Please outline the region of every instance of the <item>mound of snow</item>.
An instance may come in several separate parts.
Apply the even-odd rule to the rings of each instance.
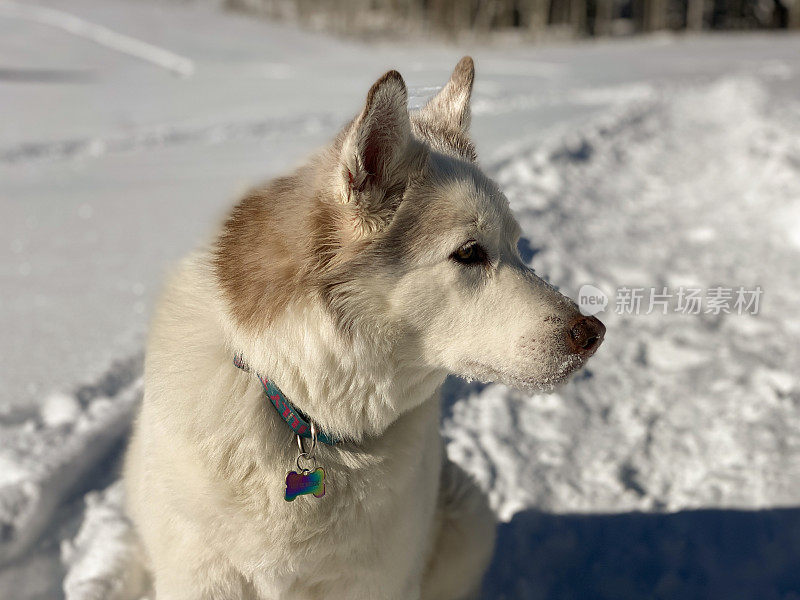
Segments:
[[[63,541],[61,548],[62,558],[67,569],[67,574],[64,580],[64,589],[66,600],[129,600],[144,597],[149,587],[148,575],[146,570],[144,557],[136,540],[134,531],[123,510],[123,492],[122,483],[118,481],[101,492],[92,492],[86,495],[86,507],[82,525],[74,539]]]

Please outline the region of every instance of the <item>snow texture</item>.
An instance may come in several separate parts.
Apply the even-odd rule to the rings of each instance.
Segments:
[[[606,342],[584,371],[554,394],[530,396],[497,386],[447,380],[442,424],[449,456],[477,478],[501,520],[498,549],[484,588],[485,598],[800,598],[800,350],[796,292],[800,278],[800,38],[755,35],[643,39],[548,48],[451,48],[344,42],[221,11],[209,4],[75,0],[68,5],[50,0],[31,4],[0,2],[0,101],[6,118],[0,132],[0,325],[4,333],[0,399],[0,597],[4,599],[135,599],[148,595],[147,571],[122,508],[118,461],[141,391],[141,347],[150,308],[167,265],[208,237],[236,194],[258,180],[285,170],[334,133],[359,107],[371,82],[388,68],[399,68],[410,85],[412,106],[418,106],[443,83],[460,54],[473,53],[477,66],[472,126],[484,167],[503,186],[526,234],[519,247],[524,259],[571,297],[587,283],[609,294]],[[760,314],[616,314],[613,293],[619,287],[734,287],[763,288]]]

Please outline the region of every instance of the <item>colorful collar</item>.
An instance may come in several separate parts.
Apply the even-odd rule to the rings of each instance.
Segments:
[[[308,419],[297,409],[293,406],[274,382],[254,371],[260,381],[267,396],[279,415],[296,435],[305,438],[311,439],[311,427]],[[332,445],[342,441],[337,438],[318,431],[317,439],[325,444]],[[235,366],[247,372],[253,372],[240,354],[235,354],[233,361]]]

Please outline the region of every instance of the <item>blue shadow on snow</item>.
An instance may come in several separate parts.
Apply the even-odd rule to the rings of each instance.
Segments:
[[[495,556],[484,583],[484,599],[565,600],[637,600],[648,599],[683,600],[800,600],[800,508],[752,511],[728,510],[695,510],[669,514],[651,513],[556,515],[531,510],[517,513],[510,522],[500,525]]]

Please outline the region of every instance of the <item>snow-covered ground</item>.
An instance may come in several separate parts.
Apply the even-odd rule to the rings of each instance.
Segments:
[[[0,399],[0,599],[116,598],[115,591],[144,576],[119,506],[118,459],[140,392],[141,346],[152,301],[168,264],[209,235],[239,191],[285,169],[326,140],[357,110],[370,83],[387,68],[399,68],[411,87],[413,105],[432,94],[461,55],[470,51],[478,66],[472,125],[484,167],[503,185],[527,234],[523,252],[535,268],[573,297],[584,283],[597,286],[609,295],[606,342],[585,373],[554,395],[527,397],[499,386],[447,382],[443,426],[450,454],[485,486],[502,521],[499,549],[486,584],[486,598],[796,598],[800,591],[800,323],[795,295],[800,279],[800,37],[748,35],[645,39],[547,48],[452,48],[428,44],[367,46],[306,33],[198,4],[111,0],[51,0],[21,4],[1,0],[0,10],[0,329],[3,333]],[[763,289],[759,315],[616,314],[614,294],[618,287],[758,287]]]

